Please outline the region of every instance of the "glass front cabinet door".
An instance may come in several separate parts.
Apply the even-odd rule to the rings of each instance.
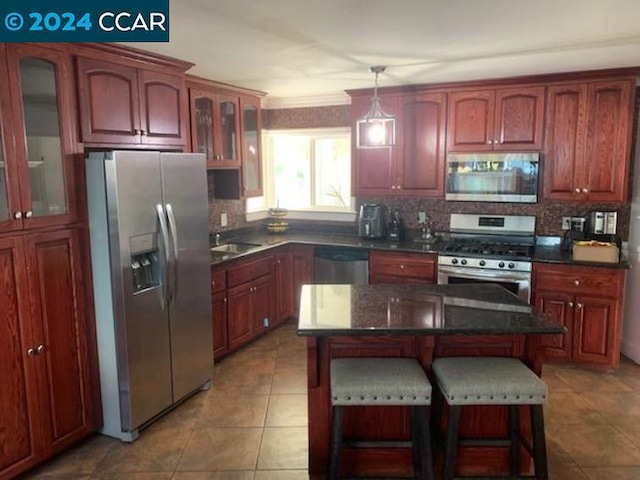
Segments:
[[[71,70],[70,57],[65,52],[36,46],[18,44],[6,46],[6,62],[11,99],[0,98],[3,117],[10,111],[12,119],[2,118],[4,147],[0,185],[0,228],[9,230],[23,228],[32,228],[71,223],[75,220],[75,202],[72,155],[72,144]],[[15,150],[10,153],[7,147],[9,133],[5,127],[10,121]],[[4,103],[7,99],[11,105],[10,110],[4,109]]]
[[[244,197],[259,196],[263,195],[260,139],[261,126],[260,109],[260,100],[257,98],[241,97],[240,101],[242,118],[242,161],[243,183]]]

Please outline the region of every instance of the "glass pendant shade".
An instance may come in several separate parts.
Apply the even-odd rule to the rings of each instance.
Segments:
[[[384,71],[385,67],[371,67],[371,71],[376,73],[374,94],[371,100],[371,105],[369,111],[361,118],[356,123],[356,142],[357,148],[372,148],[389,147],[395,145],[395,117],[384,112],[380,99],[377,93],[378,84],[377,80],[378,74]]]

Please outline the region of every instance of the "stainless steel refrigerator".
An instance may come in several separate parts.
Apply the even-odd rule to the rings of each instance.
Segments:
[[[160,152],[111,151],[89,153],[86,159],[87,190],[102,402],[104,421],[102,433],[128,441],[136,440],[140,428],[196,390],[209,387],[213,371],[207,181],[204,155]]]

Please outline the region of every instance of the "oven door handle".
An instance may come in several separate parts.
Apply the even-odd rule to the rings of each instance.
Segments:
[[[522,273],[501,270],[495,271],[484,269],[476,269],[462,268],[443,266],[439,266],[438,271],[438,275],[442,274],[447,275],[470,279],[493,279],[503,281],[513,281],[515,282],[530,281],[530,272],[520,272]]]

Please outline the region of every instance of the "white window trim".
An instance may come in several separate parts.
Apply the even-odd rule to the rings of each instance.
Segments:
[[[273,202],[274,190],[274,180],[271,174],[273,170],[273,144],[272,139],[280,135],[284,136],[291,135],[307,135],[317,138],[327,137],[332,138],[343,135],[350,136],[351,132],[350,127],[294,129],[280,130],[262,130],[263,174],[263,183],[264,195],[262,199],[263,206],[249,212],[249,204],[245,205],[245,213],[246,221],[253,221],[268,218],[269,201]],[[295,210],[290,210],[286,218],[291,219],[332,221],[343,222],[354,222],[356,217],[355,206],[355,197],[350,197],[350,206],[343,208],[326,206]]]

